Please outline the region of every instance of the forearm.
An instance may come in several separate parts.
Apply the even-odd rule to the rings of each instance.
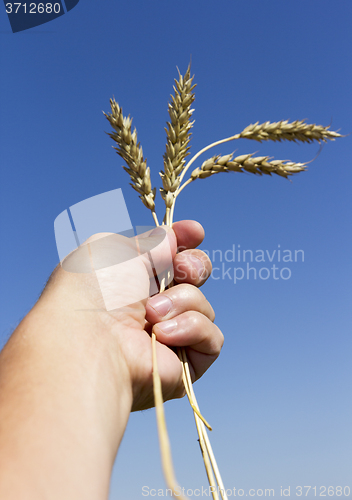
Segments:
[[[96,329],[90,327],[94,319],[94,313],[82,323],[82,312],[65,309],[65,304],[59,309],[50,307],[51,301],[40,301],[20,324],[0,356],[0,496],[3,500],[40,499],[102,499],[107,497],[112,465],[127,422],[132,402],[132,393],[128,372],[122,358],[112,352],[107,335],[100,337]]]

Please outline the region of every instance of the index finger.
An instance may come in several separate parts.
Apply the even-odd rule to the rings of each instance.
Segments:
[[[191,220],[182,220],[174,223],[172,227],[175,233],[177,240],[178,251],[181,252],[187,249],[194,249],[203,242],[204,236],[204,230],[201,224],[195,221]]]

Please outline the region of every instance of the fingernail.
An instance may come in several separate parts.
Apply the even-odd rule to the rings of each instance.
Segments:
[[[173,332],[177,326],[177,321],[174,319],[160,323],[157,324],[158,329],[163,333],[165,334],[169,334]]]
[[[191,255],[187,256],[187,257],[193,268],[195,268],[199,278],[201,278],[203,277],[206,270],[205,269],[204,263],[198,258],[194,256]]]
[[[170,311],[173,304],[170,298],[169,298],[165,295],[160,295],[152,297],[149,301],[149,305],[161,316],[164,316]]]

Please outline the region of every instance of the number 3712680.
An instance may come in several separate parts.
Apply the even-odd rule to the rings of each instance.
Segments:
[[[9,14],[25,13],[34,14],[38,13],[41,14],[45,13],[48,14],[54,13],[56,14],[60,13],[61,5],[60,3],[45,3],[47,4],[41,3],[6,3],[6,12]]]

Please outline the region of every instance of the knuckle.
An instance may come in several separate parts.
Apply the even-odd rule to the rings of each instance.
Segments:
[[[204,318],[202,314],[195,311],[190,311],[188,314],[188,321],[191,329],[194,330],[198,330],[202,329],[202,326],[204,322],[203,319]]]
[[[175,292],[179,295],[180,298],[191,305],[194,301],[194,300],[203,296],[202,292],[197,288],[193,285],[184,283],[179,285],[175,288]]]

